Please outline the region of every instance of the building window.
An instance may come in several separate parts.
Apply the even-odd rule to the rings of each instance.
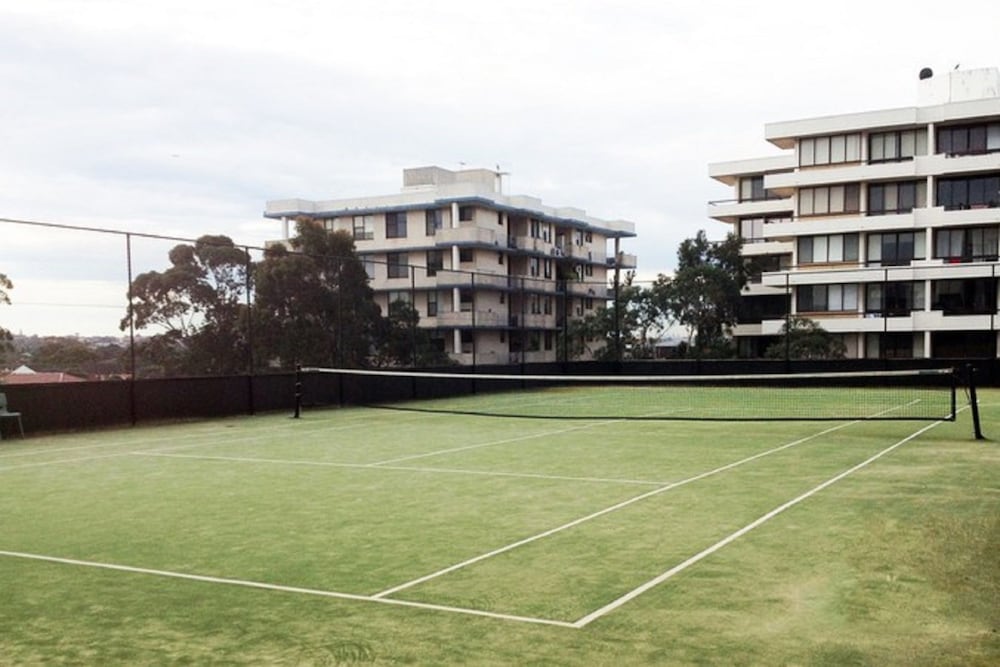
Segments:
[[[854,284],[846,284],[844,285],[804,285],[796,288],[796,302],[797,312],[841,312],[858,311],[858,286]]]
[[[934,281],[932,285],[932,310],[942,310],[944,315],[959,315],[990,314],[997,311],[996,280],[989,278],[977,278]]]
[[[529,276],[536,277],[540,275],[540,260],[536,257],[529,257]]]
[[[806,138],[800,139],[798,143],[799,151],[799,166],[813,166],[855,162],[859,162],[861,158],[860,154],[861,134],[848,134],[846,135],[838,135]]]
[[[801,188],[798,193],[799,216],[830,215],[848,213],[856,213],[860,211],[860,184],[849,184],[845,185],[810,188]]]
[[[849,262],[856,262],[859,258],[859,234],[838,234],[800,237],[798,241],[798,264]]]
[[[425,235],[432,236],[443,227],[443,220],[442,211],[438,209],[429,209],[425,211]]]
[[[924,281],[906,281],[903,282],[871,283],[866,285],[865,313],[876,314],[884,317],[909,315],[912,311],[923,310],[924,298]]]
[[[868,333],[866,337],[866,358],[914,358],[914,336],[910,333]]]
[[[993,123],[951,127],[939,127],[936,132],[937,152],[949,155],[958,155],[981,154],[1000,150],[1000,123]]]
[[[409,291],[394,290],[388,292],[388,303],[391,311],[394,304],[401,302],[407,304],[411,303],[411,296]]]
[[[369,280],[375,280],[375,263],[374,259],[370,256],[362,256],[361,259],[364,269]]]
[[[925,237],[925,232],[911,232],[894,232],[868,235],[867,260],[869,265],[894,266],[900,266],[909,265],[913,259],[922,259],[926,258]]]
[[[935,252],[934,257],[942,259],[950,263],[962,263],[980,261],[998,261],[998,227],[992,226],[975,228],[941,229],[935,231]]]
[[[543,272],[544,278],[551,279],[553,274],[552,273],[552,260],[548,259],[543,259]]]
[[[868,190],[868,215],[878,215],[900,213],[909,213],[915,208],[923,208],[926,204],[926,181],[911,181],[909,182],[870,184]]]
[[[474,250],[471,248],[459,248],[459,261],[462,263],[470,263],[474,261]]]
[[[740,178],[739,183],[739,201],[742,202],[764,200],[768,198],[768,194],[764,187],[764,176],[748,177]]]
[[[464,205],[459,207],[459,220],[465,222],[474,221],[475,207],[470,205]]]
[[[473,309],[473,294],[472,290],[464,289],[460,291],[460,312],[471,312]]]
[[[443,270],[443,252],[440,250],[429,250],[426,254],[426,262],[427,276],[432,277],[436,275],[438,271]]]
[[[868,162],[873,163],[909,160],[918,155],[927,155],[927,134],[925,130],[905,130],[898,131],[874,133],[869,136],[869,149]]]
[[[427,317],[435,317],[438,313],[438,296],[436,291],[431,291],[427,293]]]
[[[387,262],[388,278],[392,279],[405,278],[409,278],[408,253],[386,253]]]
[[[396,212],[389,212],[385,214],[386,226],[386,238],[405,238],[407,235],[407,215],[405,211],[398,211]]]
[[[961,178],[939,179],[937,183],[937,205],[949,210],[977,208],[992,208],[1000,206],[1000,174],[991,174],[983,176]]]
[[[543,308],[544,314],[548,315],[552,315],[552,298],[549,296],[545,296],[543,303]]]
[[[374,239],[374,218],[370,215],[353,216],[353,236],[355,240],[370,240]]]

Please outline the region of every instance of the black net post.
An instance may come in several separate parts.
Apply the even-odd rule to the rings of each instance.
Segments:
[[[300,419],[302,398],[302,368],[300,364],[296,364],[294,388],[295,392],[294,399],[294,410],[293,419]]]
[[[974,429],[974,433],[976,440],[984,440],[986,439],[981,430],[981,424],[976,387],[975,372],[975,367],[971,364],[967,364],[967,377],[970,408],[972,415]]]

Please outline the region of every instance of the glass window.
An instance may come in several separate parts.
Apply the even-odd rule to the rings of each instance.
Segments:
[[[851,134],[846,136],[846,150],[845,161],[850,162],[857,162],[861,160],[861,134]]]
[[[355,240],[372,240],[374,237],[374,218],[369,214],[364,216],[353,216],[353,236]]]
[[[814,261],[823,262],[828,260],[828,237],[824,236],[818,236],[813,238],[813,251]]]
[[[843,252],[843,236],[839,235],[833,235],[829,237],[828,246],[828,261],[835,262],[843,261],[844,257]]]
[[[388,278],[408,278],[409,274],[408,257],[407,253],[387,253],[387,260]]]
[[[800,166],[807,166],[815,164],[815,140],[811,139],[803,139],[799,141]]]
[[[425,234],[428,236],[432,236],[436,234],[436,231],[442,228],[443,224],[442,212],[438,209],[429,209],[425,211]]]
[[[800,215],[812,215],[814,208],[814,191],[811,189],[800,189],[798,194],[799,206],[799,211]]]
[[[800,237],[798,243],[798,259],[799,263],[813,263],[813,237]]]
[[[830,137],[822,137],[816,139],[815,154],[815,164],[821,165],[830,163]]]
[[[396,212],[388,212],[385,217],[386,221],[386,238],[405,238],[407,235],[407,213],[404,211],[398,211]]]
[[[842,135],[831,137],[831,149],[830,159],[831,163],[841,163],[846,161],[846,136]]]

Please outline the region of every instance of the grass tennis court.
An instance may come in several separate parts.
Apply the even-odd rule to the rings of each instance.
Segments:
[[[0,664],[111,663],[443,664],[996,664],[1000,653],[1000,446],[973,440],[967,411],[954,422],[685,422],[519,419],[361,408],[306,411],[298,421],[282,414],[0,442]],[[980,390],[983,429],[988,437],[1000,436],[1000,391]]]

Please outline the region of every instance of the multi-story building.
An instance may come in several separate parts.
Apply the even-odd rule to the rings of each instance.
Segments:
[[[605,305],[612,271],[635,266],[635,257],[621,252],[620,239],[635,236],[633,222],[599,220],[576,208],[544,206],[538,198],[502,193],[502,173],[481,169],[454,171],[436,167],[404,169],[402,190],[398,194],[326,201],[282,200],[267,202],[265,216],[282,220],[283,238],[288,240],[292,222],[306,219],[332,231],[343,230],[352,234],[383,313],[398,299],[410,303],[420,315],[420,327],[431,330],[442,349],[453,359],[464,364],[500,364],[559,360],[559,336],[573,317],[581,317]]]
[[[808,317],[842,338],[851,358],[997,356],[997,291],[1000,224],[1000,71],[994,68],[951,72],[937,77],[928,68],[919,73],[917,106],[766,124],[765,138],[784,152],[770,157],[711,164],[708,175],[734,189],[735,199],[710,203],[709,216],[730,225],[744,239],[743,254],[756,260],[762,269],[745,291],[742,318],[734,332],[742,356],[756,356],[778,339],[789,315]]]

